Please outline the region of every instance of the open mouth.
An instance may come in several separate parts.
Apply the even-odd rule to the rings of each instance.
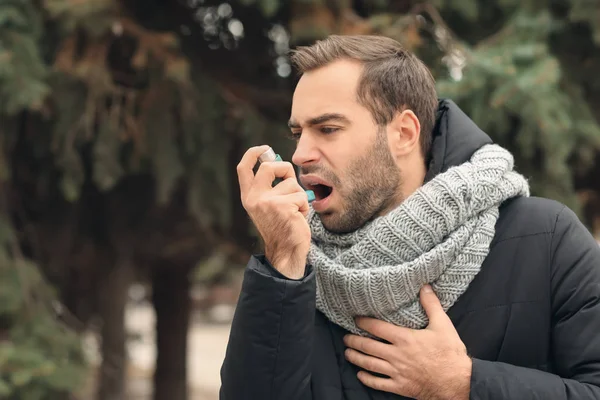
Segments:
[[[313,203],[316,211],[327,209],[327,199],[329,199],[333,191],[333,186],[330,186],[330,182],[316,175],[308,174],[300,176],[300,181],[305,188],[314,192],[315,196],[315,200]]]
[[[324,200],[325,199],[330,196],[333,190],[333,188],[332,187],[321,184],[316,184],[314,185],[307,185],[309,189],[313,191],[315,195],[316,201]]]

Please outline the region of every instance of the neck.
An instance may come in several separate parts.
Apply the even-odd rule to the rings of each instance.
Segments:
[[[426,174],[426,166],[422,163],[418,163],[418,167],[410,169],[410,172],[403,174],[397,193],[392,202],[380,212],[378,216],[382,216],[387,214],[399,206],[402,202],[416,191],[423,185]]]
[[[403,199],[407,198],[420,188],[423,185],[427,170],[425,164],[422,162],[418,162],[416,167],[411,167],[409,171],[407,168],[407,173],[403,175],[403,183],[401,189],[403,195]]]

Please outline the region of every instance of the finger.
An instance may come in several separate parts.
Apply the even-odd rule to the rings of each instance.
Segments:
[[[302,192],[298,192],[281,196],[279,201],[281,202],[282,206],[291,206],[295,208],[291,211],[298,211],[305,216],[309,213],[309,207],[308,198],[305,192],[303,190]]]
[[[284,196],[292,194],[297,194],[297,196],[292,196],[291,201],[298,206],[298,210],[305,216],[307,216],[309,211],[308,195],[306,193],[298,183],[295,177],[293,178],[289,178],[278,184],[272,189],[272,193],[276,195],[282,195]]]
[[[295,177],[293,177],[284,180],[276,185],[273,189],[271,193],[278,195],[285,195],[295,193],[305,193]]]
[[[440,326],[447,327],[448,323],[453,326],[453,325],[443,308],[438,298],[430,285],[426,285],[421,289],[420,296],[420,301],[429,319],[429,327],[435,328]]]
[[[253,186],[260,190],[267,190],[271,188],[273,181],[277,178],[281,178],[285,180],[289,178],[296,178],[295,172],[292,164],[288,162],[277,161],[275,162],[265,162],[261,164],[253,181]]]
[[[243,199],[251,186],[254,179],[254,174],[253,170],[260,156],[271,147],[267,145],[253,147],[247,150],[243,156],[237,167],[238,178],[240,186],[240,189]]]
[[[344,337],[344,342],[347,347],[354,349],[363,353],[383,359],[387,359],[387,358],[392,350],[392,346],[366,337],[363,337],[356,335],[349,334]]]
[[[408,328],[400,327],[384,321],[372,318],[364,317],[356,317],[356,323],[358,327],[368,332],[377,337],[385,340],[392,344],[396,343],[406,336],[412,334]]]
[[[365,385],[378,391],[382,391],[392,393],[398,393],[397,387],[398,385],[390,378],[385,378],[377,377],[365,371],[360,371],[357,375],[358,379]]]
[[[377,373],[385,375],[389,377],[394,376],[394,368],[388,361],[361,353],[353,349],[346,349],[345,353],[345,357],[348,361],[357,366],[366,370]]]

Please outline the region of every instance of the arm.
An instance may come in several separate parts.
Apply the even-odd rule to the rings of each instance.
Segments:
[[[264,257],[252,257],[245,272],[243,285],[233,321],[224,363],[221,370],[222,386],[220,392],[220,400],[260,399],[265,400],[307,400],[311,399],[310,387],[311,371],[311,355],[314,332],[316,285],[314,273],[308,267],[304,277],[298,280],[287,279],[271,266]]]
[[[575,400],[600,399],[600,249],[597,243],[571,210],[565,207],[559,215],[557,219],[552,242],[553,257],[551,267],[552,312],[552,344],[553,364],[558,375],[497,362],[493,362],[473,359],[470,400],[513,399],[526,400],[530,399]]]

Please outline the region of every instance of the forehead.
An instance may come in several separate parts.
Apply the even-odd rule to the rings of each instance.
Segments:
[[[361,108],[356,99],[356,90],[362,71],[361,63],[345,60],[340,60],[315,70],[303,74],[296,87],[293,98],[291,114],[292,119],[300,121],[325,113],[338,113],[347,114],[350,118]]]

